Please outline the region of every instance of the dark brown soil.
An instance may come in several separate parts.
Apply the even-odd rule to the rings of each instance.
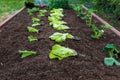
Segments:
[[[90,37],[91,33],[92,33],[91,29],[87,26],[86,26],[84,22],[79,19],[72,10],[64,10],[64,16],[65,14],[64,20],[69,24],[67,25],[71,27],[71,30],[61,31],[64,32],[68,32],[75,36],[77,36],[81,38],[81,40],[79,41],[72,40],[68,40],[65,42],[61,43],[61,45],[74,49],[78,52],[79,57],[70,57],[61,61],[57,60],[50,60],[48,57],[49,51],[50,53],[51,48],[55,43],[56,42],[50,40],[48,37],[55,32],[56,32],[53,28],[49,26],[47,18],[48,14],[42,18],[43,24],[43,26],[39,26],[35,28],[37,28],[43,30],[43,32],[36,34],[37,33],[32,33],[33,36],[34,35],[38,37],[43,39],[40,40],[32,43],[28,42],[27,37],[27,36],[31,34],[31,33],[27,32],[27,31],[26,27],[31,25],[32,23],[31,18],[26,12],[26,10],[24,10],[4,26],[0,29],[0,80],[120,80],[120,67],[115,66],[109,67],[105,66],[103,62],[104,58],[109,55],[108,54],[107,52],[103,52],[102,49],[105,45],[109,43],[114,43],[120,50],[120,38],[113,33],[109,30],[106,30],[104,36],[99,40],[95,40]],[[28,57],[24,59],[21,59],[18,50],[32,50],[37,51],[38,54],[33,56]]]

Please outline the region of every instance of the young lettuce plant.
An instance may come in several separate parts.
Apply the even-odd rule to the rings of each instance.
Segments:
[[[60,43],[58,42],[63,42],[67,39],[70,39],[79,40],[81,39],[75,36],[70,35],[72,34],[66,33],[62,33],[56,32],[48,38],[52,39],[50,40],[55,40],[53,41]]]
[[[32,25],[33,27],[38,26],[40,25],[39,20],[40,22],[40,19],[33,17],[32,20],[33,25],[32,23]]]
[[[116,48],[114,44],[107,44],[103,49],[103,51],[108,51],[109,55],[109,57],[104,58],[104,64],[108,66],[113,66],[114,64],[118,66],[120,66],[120,62],[119,62],[114,58],[119,58],[120,56],[120,51]]]
[[[68,24],[64,21],[62,21],[62,17],[64,16],[63,13],[63,9],[54,9],[50,11],[51,13],[49,17],[48,16],[48,20],[51,22],[48,24],[52,25],[55,30],[65,30],[69,29],[69,27],[63,24]]]
[[[40,10],[38,16],[40,18],[43,16],[45,16],[45,12],[46,14],[47,10]]]
[[[55,30],[59,30],[59,31],[63,30],[67,30],[70,29],[68,26],[64,25],[58,25],[54,24],[53,27]]]
[[[77,52],[75,50],[61,46],[62,45],[55,44],[52,48],[51,52],[49,54],[49,58],[51,59],[55,59],[62,60],[71,56],[77,56]]]
[[[67,39],[71,39],[74,38],[71,34],[67,33],[62,33],[56,32],[48,38],[52,39],[50,40],[55,40],[55,42],[63,42]]]
[[[28,14],[31,15],[35,12],[38,12],[39,10],[39,8],[35,8],[35,7],[31,9],[28,8],[27,11]]]
[[[31,27],[28,26],[27,28],[28,32],[35,33],[39,33],[41,31],[35,28]]]
[[[28,37],[28,41],[31,42],[38,41],[38,38],[31,35],[29,36]]]
[[[23,50],[19,50],[17,51],[21,54],[21,58],[25,58],[32,55],[34,55],[38,52],[32,51]]]

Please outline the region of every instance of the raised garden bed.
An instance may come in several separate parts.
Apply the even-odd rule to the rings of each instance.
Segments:
[[[56,32],[50,25],[49,27],[48,15],[49,13],[45,14],[47,15],[42,18],[42,26],[35,27],[42,30],[44,30],[43,31],[37,34],[27,32],[27,26],[31,25],[32,23],[31,18],[27,13],[25,8],[23,11],[22,11],[15,17],[9,22],[4,25],[0,30],[0,79],[3,80],[119,80],[120,68],[115,66],[109,67],[105,66],[103,62],[104,58],[109,54],[107,52],[103,52],[102,49],[106,44],[111,43],[115,44],[119,50],[120,48],[119,44],[120,42],[120,37],[119,37],[110,30],[105,30],[105,33],[101,39],[97,40],[92,39],[90,36],[92,32],[90,28],[86,25],[84,21],[80,20],[76,15],[73,10],[64,10],[64,13],[65,17],[63,18],[67,23],[67,25],[72,29],[68,30],[62,31],[60,32],[67,32],[73,35],[77,36],[81,38],[79,41],[72,40],[68,40],[65,42],[59,43],[62,45],[73,49],[77,51],[78,55],[77,57],[70,57],[65,59],[61,61],[57,60],[51,60],[47,57],[53,45],[56,44],[55,42],[50,40],[48,37],[54,33],[55,32]],[[37,51],[37,55],[31,56],[27,58],[23,59],[20,58],[20,54],[18,52],[20,49]],[[42,38],[40,40],[32,43],[28,42],[27,37],[31,34],[40,38]]]

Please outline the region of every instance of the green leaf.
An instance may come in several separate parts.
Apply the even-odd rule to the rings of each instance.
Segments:
[[[109,58],[104,58],[104,64],[107,66],[113,66],[114,64],[118,66],[120,66],[120,62],[119,62],[113,58],[111,57]]]
[[[33,17],[32,20],[33,23],[39,22],[40,20],[40,19]]]
[[[104,29],[112,28],[112,26],[106,25],[102,25],[100,26]]]
[[[104,58],[104,64],[107,66],[113,66],[114,62],[114,58]]]
[[[49,11],[52,13],[62,13],[63,11],[63,9],[61,8],[55,9],[55,8]]]
[[[120,66],[120,62],[118,62],[118,61],[114,59],[114,61],[115,65]]]
[[[27,11],[28,14],[31,15],[35,12],[38,12],[39,10],[39,8],[35,8],[35,7],[31,9],[28,8]]]
[[[17,51],[21,54],[21,58],[25,58],[32,55],[34,55],[38,52],[32,51],[23,50],[19,50]]]
[[[61,33],[57,32],[55,33],[49,37],[51,40],[55,40],[55,42],[63,42],[67,39],[72,39],[73,37],[71,34],[67,33]]]
[[[34,24],[33,22],[32,27],[39,26],[41,24],[37,22],[35,23]]]
[[[53,27],[55,30],[60,30],[58,31],[62,30],[66,30],[70,29],[68,26],[64,25],[58,25],[54,24]]]
[[[40,31],[35,28],[31,27],[27,27],[28,31],[34,33],[40,33],[38,32]]]
[[[33,42],[38,40],[38,38],[31,35],[29,36],[28,37],[29,42]]]
[[[103,51],[106,51],[116,48],[114,44],[107,44],[103,49]]]
[[[57,21],[52,21],[51,20],[50,25],[59,25],[68,24],[64,21],[59,21],[55,20]]]
[[[72,56],[76,56],[77,54],[77,52],[75,50],[61,46],[61,45],[56,44],[56,45],[53,46],[51,52],[49,54],[49,58],[52,59],[56,59],[57,57],[58,60],[62,60],[68,57]]]
[[[44,16],[47,11],[48,10],[40,10],[38,16],[38,17],[42,18],[40,17]]]

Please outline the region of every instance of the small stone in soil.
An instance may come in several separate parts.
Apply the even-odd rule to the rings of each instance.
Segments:
[[[74,36],[74,38],[73,39],[78,41],[82,38],[75,36]]]
[[[39,30],[39,34],[41,32],[43,32],[43,30]]]

